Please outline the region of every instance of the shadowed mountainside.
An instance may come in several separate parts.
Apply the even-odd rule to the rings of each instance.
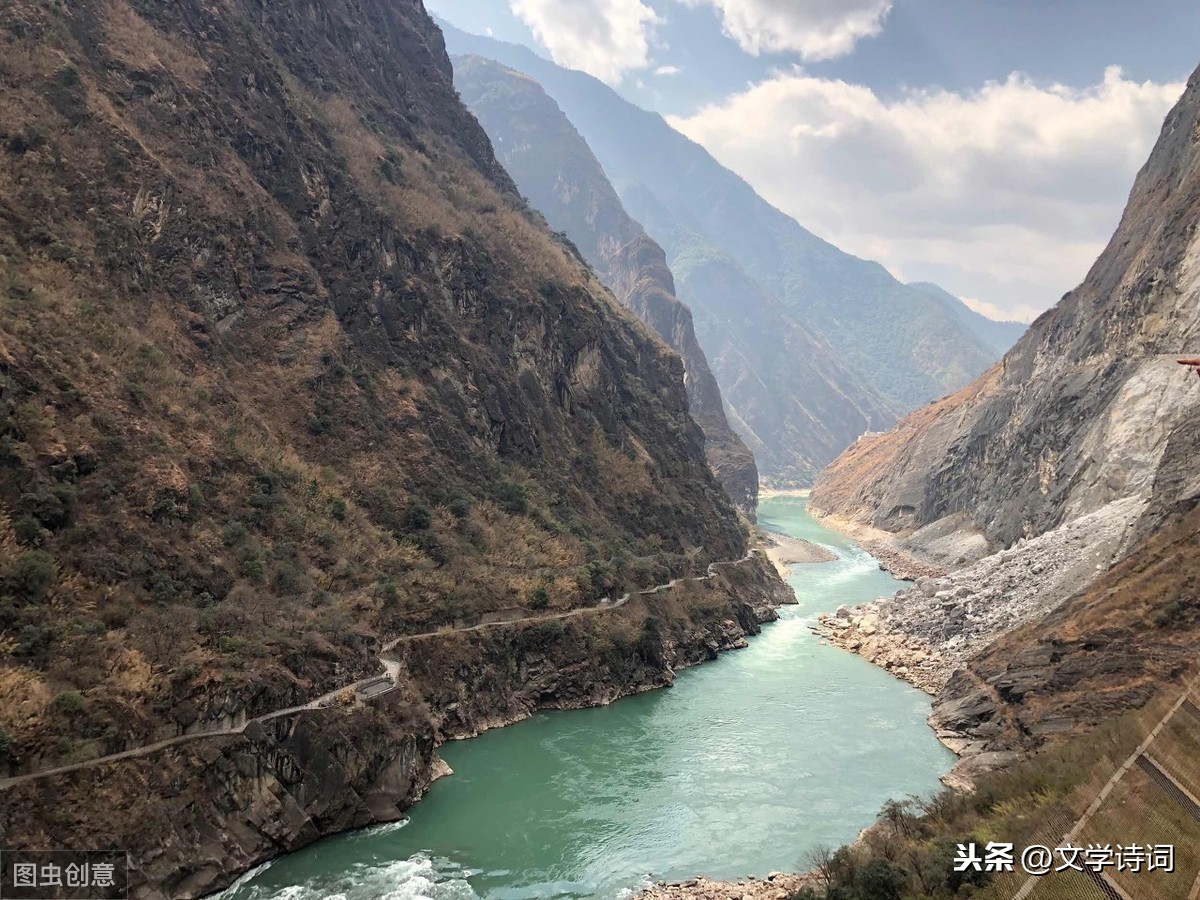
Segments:
[[[455,86],[490,136],[500,160],[532,205],[546,216],[552,228],[566,234],[619,299],[683,358],[691,414],[704,431],[706,454],[712,468],[735,504],[753,517],[757,502],[758,474],[752,453],[729,427],[719,388],[695,335],[691,312],[676,299],[674,281],[662,249],[629,217],[586,142],[536,82],[526,76],[479,57],[455,57]]]

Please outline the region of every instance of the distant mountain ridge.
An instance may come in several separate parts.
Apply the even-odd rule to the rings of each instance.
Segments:
[[[994,343],[984,339],[944,299],[900,283],[878,264],[855,258],[814,235],[759,197],[745,181],[722,167],[705,150],[671,128],[659,115],[637,108],[591,76],[558,67],[523,47],[469,34],[442,23],[450,53],[487,56],[532,77],[553,97],[596,155],[628,211],[665,248],[681,300],[693,310],[698,335],[722,389],[733,422],[755,452],[766,481],[804,484],[863,432],[890,426],[900,415],[955,390],[984,371],[998,356]],[[739,294],[716,296],[714,278],[724,291],[739,290]]]
[[[454,57],[455,83],[465,103],[478,118],[492,140],[498,156],[523,193],[555,229],[566,234],[618,298],[683,358],[691,414],[704,432],[706,454],[711,467],[735,505],[753,517],[758,497],[758,474],[753,454],[728,425],[719,388],[696,337],[690,311],[675,298],[675,285],[663,251],[627,213],[590,148],[555,103],[532,78],[481,57]]]
[[[981,340],[998,354],[1002,355],[1012,348],[1029,327],[1026,323],[1014,321],[993,319],[973,309],[960,299],[939,286],[928,282],[913,282],[908,284],[909,288],[920,291],[935,299],[941,300],[947,309],[954,315]]]

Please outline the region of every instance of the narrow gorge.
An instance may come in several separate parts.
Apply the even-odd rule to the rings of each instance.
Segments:
[[[891,432],[863,437],[824,472],[813,493],[812,505],[831,523],[870,540],[901,567],[926,574],[915,587],[873,604],[841,610],[821,626],[832,641],[866,656],[937,696],[932,722],[965,755],[959,771],[970,774],[1012,761],[1049,740],[1092,729],[1113,716],[1141,707],[1167,685],[1176,684],[1195,664],[1200,611],[1195,585],[1195,525],[1200,486],[1195,450],[1200,428],[1200,384],[1179,362],[1200,348],[1200,290],[1196,228],[1200,213],[1200,70],[1164,123],[1156,148],[1138,175],[1118,230],[1081,285],[1037,321],[1000,363],[968,388],[910,415]]]
[[[1089,88],[982,69],[902,80],[900,47],[913,43],[912,11],[896,1],[859,16],[829,4],[774,5],[764,36],[758,3],[631,0],[627,5],[490,0],[8,0],[0,3],[0,895],[49,851],[115,853],[133,900],[1043,900],[1081,896],[1196,900],[1200,886],[1200,380],[1200,69],[1185,85],[1132,79],[1114,64]],[[1073,842],[1172,842],[1179,864],[1168,871],[1022,874],[960,865],[965,846],[1009,842],[1015,848]],[[1034,227],[1103,223],[1104,191],[1145,156],[1137,124],[1158,123],[1179,92],[1108,245],[1078,287],[1025,328],[1050,297],[1013,299],[1086,240],[1054,242]],[[1014,47],[963,21],[991,9],[950,4],[942,15],[1007,61]],[[447,6],[507,26],[472,35],[436,18]],[[797,45],[810,13],[841,28]]]

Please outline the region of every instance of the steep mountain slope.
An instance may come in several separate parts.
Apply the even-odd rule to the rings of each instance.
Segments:
[[[884,428],[893,420],[885,400],[858,379],[825,341],[805,326],[732,258],[695,231],[679,226],[678,220],[644,191],[636,188],[627,193],[627,202],[637,206],[647,227],[665,247],[676,268],[679,294],[692,305],[697,336],[708,353],[735,427],[748,441],[769,483],[810,485],[825,463],[832,460],[849,441],[866,431]]]
[[[486,55],[535,78],[559,104],[590,145],[625,202],[626,209],[667,247],[668,259],[681,285],[688,281],[688,271],[632,191],[651,197],[681,228],[697,234],[739,263],[804,326],[826,341],[859,381],[884,398],[895,416],[952,391],[982,372],[997,355],[937,300],[897,282],[879,265],[850,256],[815,236],[758,197],[745,182],[718,164],[707,152],[669,127],[659,116],[633,107],[596,79],[552,65],[527,49],[446,29],[451,52]],[[700,317],[702,304],[685,292],[680,296]],[[711,359],[717,356],[712,347],[705,347]]]
[[[1044,617],[1000,637],[971,661],[970,670],[956,673],[935,705],[934,726],[978,740],[995,749],[1032,749],[1050,738],[1092,729],[1132,708],[1140,707],[1170,684],[1194,671],[1200,638],[1200,509],[1200,505],[1156,533],[1086,590],[1075,595]]]
[[[558,107],[531,78],[480,57],[455,57],[455,86],[490,136],[499,158],[533,206],[544,214],[552,227],[568,236],[618,298],[683,358],[691,413],[704,432],[706,454],[713,470],[735,504],[752,516],[757,504],[758,474],[753,455],[728,425],[719,388],[695,334],[690,311],[676,299],[674,282],[662,250],[627,213],[590,149]]]
[[[678,211],[667,210],[641,185],[632,185],[622,193],[626,208],[638,208],[638,218],[667,252],[679,298],[691,309],[698,338],[720,386],[729,420],[753,451],[764,480],[774,484],[811,484],[818,471],[859,434],[888,426],[895,419],[887,401],[844,366],[830,345],[809,329],[769,291],[744,272],[738,262],[698,232],[681,225]]]
[[[1200,498],[1200,387],[1192,371],[1176,364],[1200,347],[1200,80],[1197,69],[1134,185],[1122,222],[1083,283],[1036,322],[1001,363],[971,386],[904,419],[892,432],[863,438],[822,474],[810,503],[850,527],[894,533],[893,548],[951,571],[885,601],[846,611],[827,625],[833,639],[941,694],[933,719],[975,753],[1027,747],[1055,732],[1093,726],[1104,717],[1139,704],[1194,663],[1198,620],[1194,560]]]
[[[181,898],[208,893],[259,862],[340,829],[396,819],[437,773],[435,744],[553,706],[585,705],[671,682],[674,671],[739,643],[784,595],[759,558],[717,569],[706,581],[612,605],[598,602],[746,556],[746,534],[704,459],[702,433],[688,415],[682,365],[524,205],[478,124],[457,99],[441,36],[418,0],[228,1],[81,0],[67,5],[18,0],[0,6],[0,638],[0,829],[5,847],[122,847],[132,852],[139,896]],[[4,777],[40,773],[191,735],[198,739],[9,785]],[[421,634],[381,662],[385,643]],[[369,701],[352,684],[377,674]],[[460,634],[468,625],[524,621]]]

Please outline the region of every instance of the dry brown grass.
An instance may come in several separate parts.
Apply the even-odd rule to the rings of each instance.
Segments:
[[[198,87],[209,71],[209,66],[199,55],[149,24],[123,0],[110,0],[105,11],[105,35],[112,55],[134,69],[164,68],[193,88]]]
[[[544,588],[555,610],[595,602],[598,584],[662,577],[665,537],[634,532],[605,506],[613,492],[655,503],[654,458],[643,445],[560,422],[571,454],[594,448],[603,493],[570,477],[500,458],[440,407],[450,383],[474,405],[480,378],[508,379],[509,339],[539,358],[563,309],[595,333],[596,384],[637,375],[613,370],[614,347],[649,365],[635,337],[616,328],[609,295],[511,197],[503,196],[450,138],[421,126],[417,138],[365,124],[353,99],[312,95],[274,50],[224,58],[225,47],[151,24],[172,19],[172,6],[140,8],[113,0],[102,5],[101,29],[77,30],[24,2],[62,52],[31,53],[0,21],[0,116],[5,132],[45,124],[47,143],[17,152],[0,146],[0,190],[17,229],[0,239],[0,407],[17,438],[3,446],[18,462],[0,470],[0,504],[17,518],[30,505],[29,486],[76,489],[68,522],[47,527],[25,520],[26,538],[53,555],[56,579],[38,603],[7,604],[1,673],[27,673],[51,692],[79,690],[87,702],[76,715],[23,718],[0,707],[0,726],[12,730],[20,757],[46,763],[81,752],[113,751],[172,726],[169,711],[195,703],[202,720],[230,696],[248,704],[287,705],[300,682],[314,694],[378,666],[373,650],[381,640],[530,604]],[[427,309],[449,358],[426,360],[416,315],[401,340],[337,320],[330,284],[369,297],[373,279],[325,255],[332,237],[367,248],[380,231],[357,226],[375,216],[397,250],[426,258],[402,288]],[[533,314],[509,337],[462,326],[441,274],[485,268],[484,299]],[[280,104],[259,108],[262,92],[217,91],[211,54],[273,85],[296,131],[280,126]],[[68,56],[77,63],[86,109],[81,124],[56,111],[45,90]],[[496,481],[521,485],[529,496],[523,512],[504,511],[492,489]],[[458,350],[503,362],[505,371],[467,372]],[[373,288],[405,267],[380,247]],[[408,528],[405,514],[420,503],[433,509],[429,527]],[[400,150],[400,178],[383,179],[380,159]],[[287,155],[283,185],[263,157],[273,151]],[[300,288],[297,300],[260,287],[268,282]],[[74,458],[91,460],[86,476],[69,473]],[[101,35],[98,46],[78,47],[78,34]],[[0,579],[14,561],[0,545]],[[254,145],[240,153],[230,134]],[[229,303],[241,316],[226,328]]]

